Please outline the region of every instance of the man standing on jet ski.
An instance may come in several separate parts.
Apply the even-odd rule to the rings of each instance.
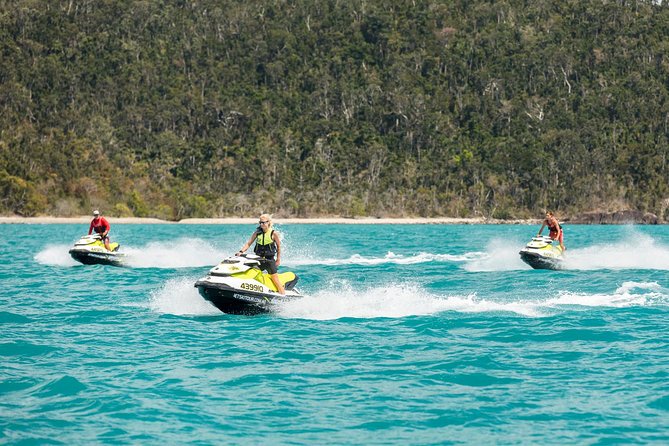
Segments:
[[[106,219],[100,215],[100,211],[94,209],[93,214],[94,217],[90,224],[88,234],[90,235],[94,229],[97,234],[99,234],[100,238],[104,243],[105,247],[108,251],[111,251],[109,239],[108,234],[110,230],[110,225]]]
[[[260,269],[268,272],[273,282],[280,294],[285,295],[285,290],[280,281],[277,268],[280,264],[281,254],[281,243],[279,233],[272,229],[272,224],[271,215],[267,214],[262,214],[259,218],[259,225],[250,238],[236,255],[240,255],[246,251],[255,240],[256,244],[254,248],[254,253],[263,259],[260,260]]]
[[[563,253],[566,249],[563,243],[563,231],[558,221],[554,215],[552,211],[547,211],[545,220],[544,220],[540,229],[537,235],[541,235],[544,227],[548,227],[549,231],[549,237],[553,240],[558,240]]]

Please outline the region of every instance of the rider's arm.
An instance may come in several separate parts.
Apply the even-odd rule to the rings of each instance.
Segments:
[[[250,238],[236,254],[237,255],[239,255],[245,252],[250,246],[253,242],[257,236],[257,232],[254,232]]]
[[[542,223],[542,225],[538,233],[536,234],[539,235],[541,234],[543,230],[546,225],[546,221],[545,219]]]
[[[560,236],[562,232],[562,229],[559,223],[556,218],[553,218],[553,223],[555,228],[557,228],[557,238],[559,239]]]
[[[93,222],[91,221],[89,228],[88,235],[90,235],[92,233],[93,229]]]
[[[275,263],[278,267],[280,265],[281,257],[281,241],[277,231],[274,231],[273,236],[272,235],[273,240],[276,244],[277,248],[277,254]]]

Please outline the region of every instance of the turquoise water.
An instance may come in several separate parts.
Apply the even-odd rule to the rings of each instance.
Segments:
[[[647,443],[667,444],[669,435],[669,226],[564,226],[569,268],[561,272],[532,270],[519,260],[518,251],[539,228],[534,226],[348,225],[283,225],[284,268],[298,273],[304,299],[281,306],[275,314],[250,317],[224,315],[200,298],[192,284],[222,258],[240,248],[255,227],[222,225],[114,225],[111,234],[130,256],[132,268],[78,265],[67,256],[68,247],[88,228],[81,225],[0,225],[0,444],[358,444],[578,444]]]

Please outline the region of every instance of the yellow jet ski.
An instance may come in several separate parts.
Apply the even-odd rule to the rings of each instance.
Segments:
[[[209,301],[221,311],[230,314],[253,314],[270,312],[273,306],[280,302],[302,297],[299,291],[295,288],[298,278],[293,272],[279,273],[279,278],[285,289],[285,295],[279,294],[269,274],[260,270],[260,257],[250,254],[234,256],[225,259],[210,270],[206,276],[198,280],[194,285],[202,297]]]
[[[69,253],[74,260],[86,265],[100,264],[104,265],[121,266],[125,266],[125,254],[119,251],[120,245],[116,242],[110,242],[111,251],[107,250],[103,242],[98,234],[84,235],[79,239],[69,251]]]
[[[564,253],[557,240],[553,240],[548,236],[536,236],[519,252],[521,259],[530,266],[535,269],[545,269],[558,270],[563,269],[564,263]]]

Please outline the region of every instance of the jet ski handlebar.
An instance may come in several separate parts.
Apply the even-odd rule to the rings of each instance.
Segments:
[[[241,254],[233,256],[235,257],[239,257],[251,260],[259,260],[261,257],[254,254],[241,253]]]
[[[261,257],[254,254],[241,253],[240,255],[235,254],[223,260],[221,263],[225,264],[229,264],[242,263],[248,266],[254,266],[260,263]]]
[[[91,234],[83,234],[85,235],[81,236],[81,239],[92,239],[97,240],[101,239],[100,235],[98,233],[95,233]]]

